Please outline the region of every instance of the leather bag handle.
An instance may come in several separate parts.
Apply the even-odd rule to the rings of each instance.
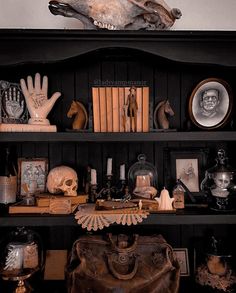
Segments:
[[[108,233],[108,238],[111,243],[112,246],[115,251],[119,253],[128,253],[134,251],[136,248],[138,243],[138,239],[139,235],[138,234],[134,234],[134,240],[132,244],[131,245],[131,246],[125,248],[121,248],[117,246],[112,238],[112,234],[110,233]]]

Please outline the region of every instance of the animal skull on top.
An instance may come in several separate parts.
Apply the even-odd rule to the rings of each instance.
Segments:
[[[137,30],[141,29],[152,30],[167,29],[173,25],[176,19],[179,19],[182,15],[181,11],[177,8],[172,9],[166,4],[164,0],[88,0],[66,0],[56,1],[54,0],[49,2],[49,10],[55,15],[60,15],[79,19],[83,24],[85,29],[96,29],[121,30]]]
[[[52,169],[51,169],[47,177],[47,188],[50,193],[55,194],[63,193],[66,196],[77,196],[78,180],[77,174],[75,170],[74,169],[67,166],[59,166]]]

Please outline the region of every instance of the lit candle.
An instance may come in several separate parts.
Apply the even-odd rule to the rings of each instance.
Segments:
[[[93,185],[97,184],[97,176],[96,169],[91,169],[91,184]]]
[[[107,161],[107,175],[112,175],[112,158],[108,158]]]
[[[125,164],[121,164],[123,165],[120,165],[120,180],[125,180]]]

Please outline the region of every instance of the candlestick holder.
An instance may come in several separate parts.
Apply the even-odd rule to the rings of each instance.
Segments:
[[[107,188],[105,189],[106,193],[107,200],[111,200],[112,198],[112,190],[113,188],[111,186],[112,179],[112,175],[110,174],[105,175],[107,176],[107,183],[106,181]]]
[[[120,179],[118,183],[114,186],[114,184],[112,187],[112,175],[106,175],[107,179],[106,183],[106,187],[102,188],[97,194],[96,189],[96,187],[93,187],[94,189],[92,192],[92,185],[91,188],[91,192],[90,190],[91,198],[92,200],[94,197],[96,202],[96,199],[104,199],[108,201],[113,200],[118,200],[126,202],[130,200],[131,199],[131,195],[129,191],[129,188],[125,179]]]
[[[90,203],[94,203],[96,202],[97,194],[97,184],[90,184],[90,190],[89,201]]]
[[[131,199],[131,195],[129,193],[129,189],[126,183],[126,180],[124,179],[120,179],[116,187],[115,194],[116,194],[116,198],[121,199],[123,201],[127,201]]]
[[[106,200],[111,200],[113,196],[116,192],[116,188],[113,186],[112,185],[112,174],[107,174],[106,177],[107,177],[106,182],[106,187],[102,188],[98,194],[97,193],[97,198],[104,198],[104,196]]]
[[[131,200],[131,194],[130,194],[128,185],[125,185],[124,190],[124,194],[122,198],[122,201],[127,202]]]

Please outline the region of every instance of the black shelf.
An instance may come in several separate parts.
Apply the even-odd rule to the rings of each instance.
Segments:
[[[25,133],[13,132],[4,132],[0,133],[0,141],[3,142],[154,142],[187,141],[219,141],[219,138],[222,137],[224,141],[236,141],[236,131],[215,131],[211,132],[205,131],[187,132],[171,131],[169,132],[161,132],[139,133],[103,133],[81,132],[58,132],[54,133],[46,132],[48,133],[38,132],[40,133],[32,132]]]
[[[183,211],[179,211],[175,213],[165,213],[151,214],[139,224],[143,226],[148,225],[191,225],[230,224],[236,224],[236,214],[217,213],[206,210],[198,209],[200,210],[189,211],[187,210]],[[46,226],[46,227],[53,226],[74,226],[78,225],[75,219],[74,215],[50,215],[46,214],[44,215],[20,214],[16,215],[6,215],[0,217],[0,227],[17,226],[29,226],[33,227]]]
[[[74,30],[63,30],[11,29],[0,29],[0,36],[2,43],[0,49],[0,65],[10,65],[26,63],[36,63],[55,62],[64,60],[88,53],[97,50],[109,48],[125,48],[138,50],[179,62],[206,64],[217,64],[231,67],[236,65],[236,58],[234,53],[236,48],[236,34],[232,31],[162,31],[118,31],[114,31]],[[12,46],[13,39],[15,45]]]

